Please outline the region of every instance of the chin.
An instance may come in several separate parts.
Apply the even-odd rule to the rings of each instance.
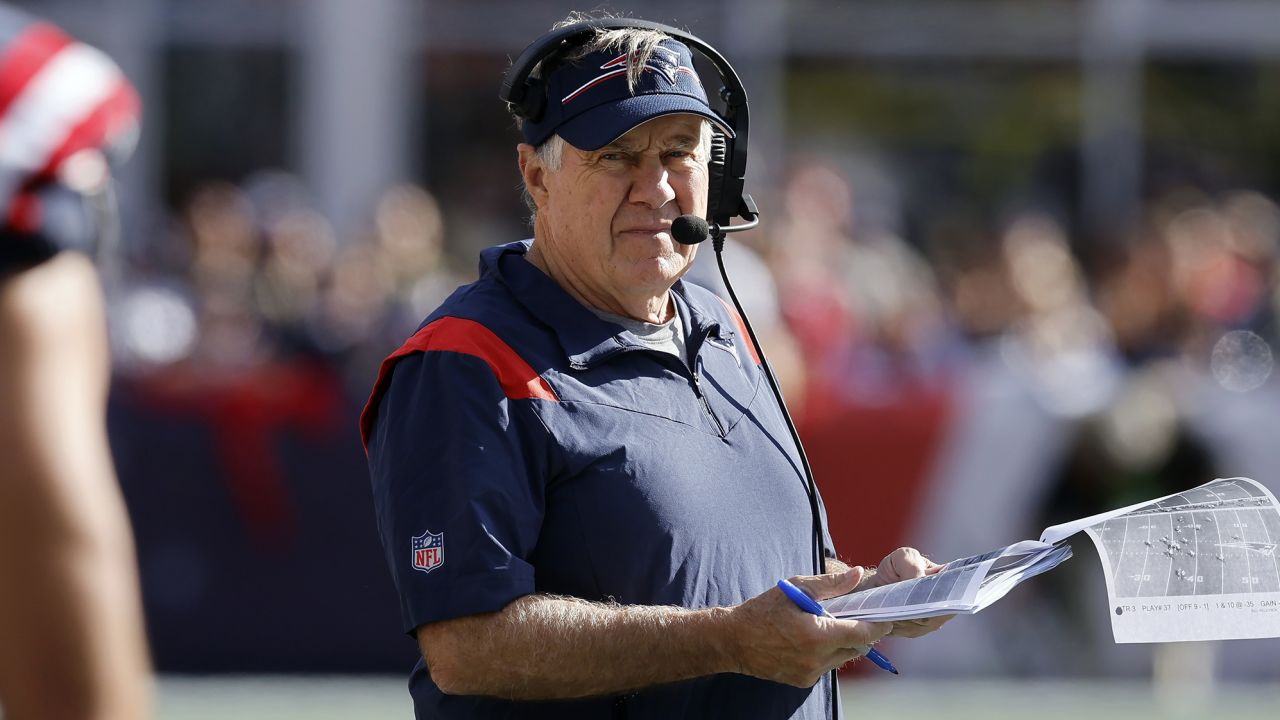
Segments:
[[[677,253],[669,253],[638,261],[633,263],[629,275],[637,286],[652,287],[664,286],[669,287],[682,276],[687,268],[687,262],[685,258]]]

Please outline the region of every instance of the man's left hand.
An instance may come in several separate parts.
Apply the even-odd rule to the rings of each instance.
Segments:
[[[921,554],[917,549],[910,547],[903,547],[889,553],[879,564],[875,572],[866,574],[858,590],[875,587],[936,573],[944,566],[933,562]],[[894,622],[890,636],[907,637],[919,637],[934,631],[951,619],[955,615],[945,615],[918,619]]]

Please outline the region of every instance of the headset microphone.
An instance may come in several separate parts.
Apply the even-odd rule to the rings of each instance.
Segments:
[[[672,237],[678,242],[685,245],[699,244],[707,239],[710,235],[710,226],[706,220],[696,215],[686,214],[678,217],[672,222],[671,231]]]
[[[684,245],[691,245],[701,243],[710,237],[715,240],[716,252],[720,252],[724,235],[731,232],[737,232],[751,229],[759,225],[758,212],[755,217],[747,223],[741,225],[723,226],[716,224],[711,224],[701,217],[691,214],[681,215],[673,221],[671,231],[674,239]]]

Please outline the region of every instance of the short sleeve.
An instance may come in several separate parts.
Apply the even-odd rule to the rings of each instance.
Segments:
[[[405,630],[410,633],[423,624],[471,614],[496,611],[534,590],[534,571],[528,560],[539,535],[545,507],[546,432],[527,399],[509,399],[488,364],[479,357],[459,352],[431,351],[410,354],[396,361],[389,384],[380,399],[368,449],[374,504],[385,556],[400,597]]]

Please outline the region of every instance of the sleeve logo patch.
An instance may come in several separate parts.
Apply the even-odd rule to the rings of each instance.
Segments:
[[[420,535],[412,537],[412,565],[413,569],[428,573],[444,564],[444,556],[443,532],[433,534],[429,530]]]

